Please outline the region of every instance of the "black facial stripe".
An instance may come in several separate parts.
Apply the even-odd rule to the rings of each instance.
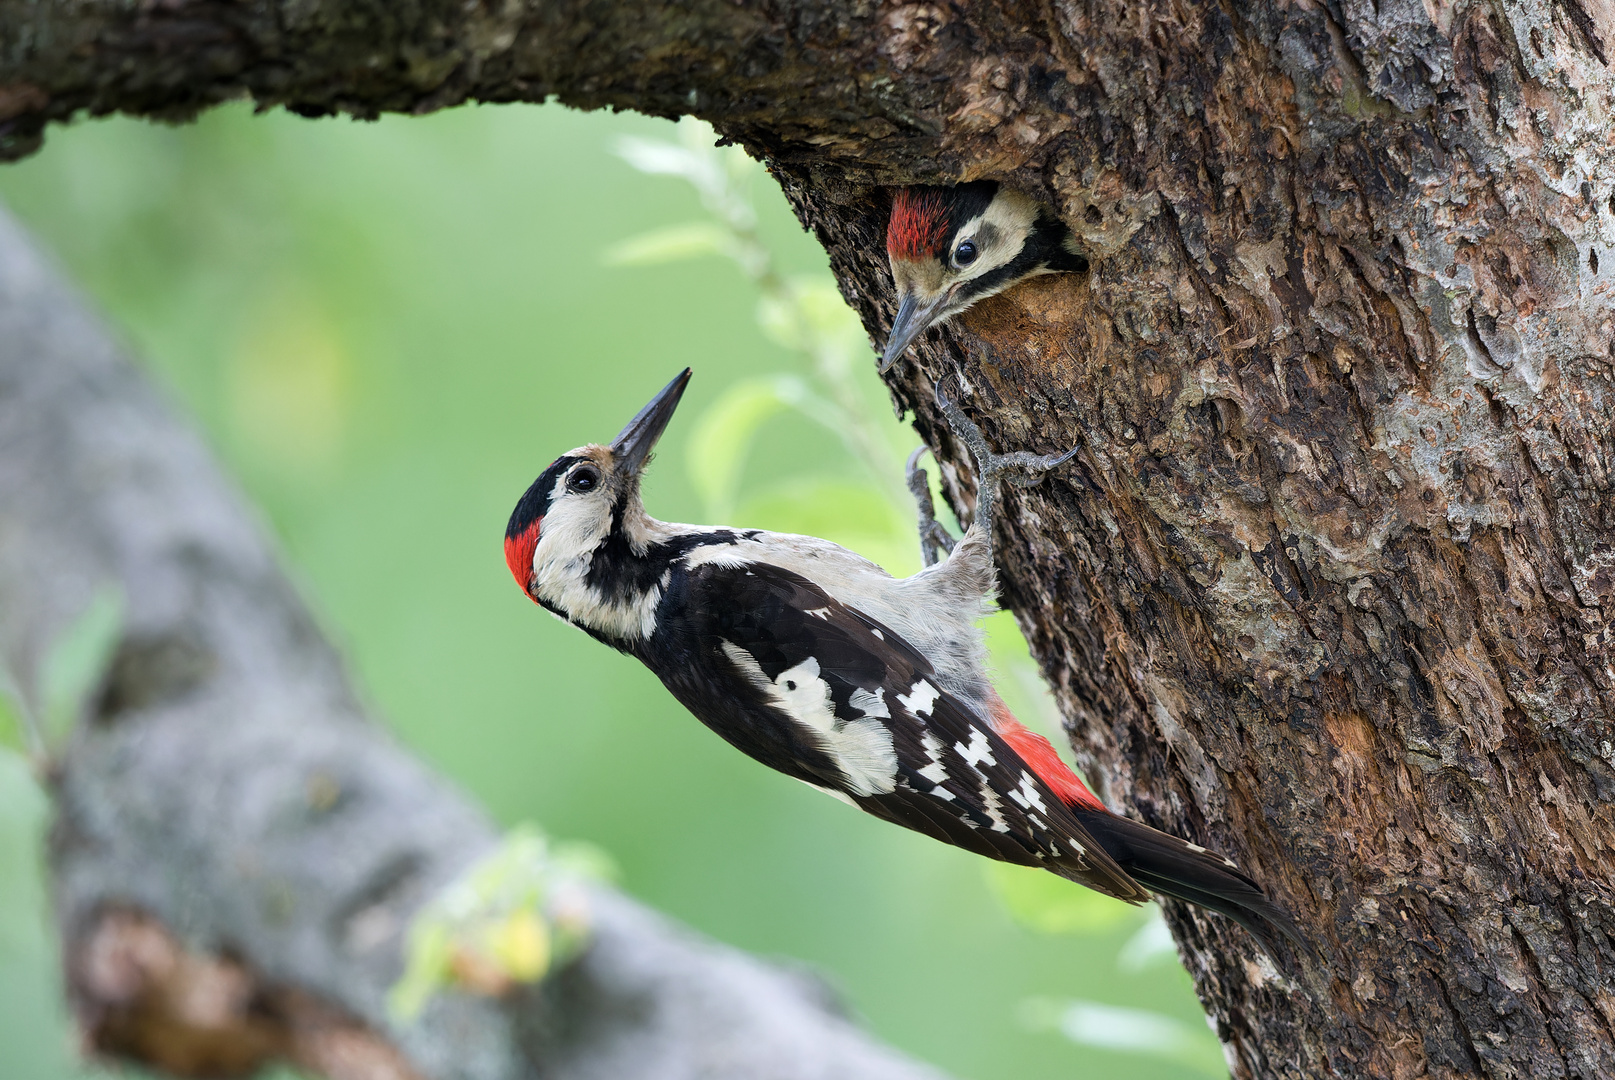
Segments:
[[[955,303],[978,296],[989,295],[1024,277],[1046,264],[1046,255],[1036,250],[1034,245],[1028,244],[1013,260],[979,277],[965,282],[955,298]]]
[[[506,536],[511,539],[524,532],[532,522],[545,515],[549,509],[551,493],[559,476],[584,458],[574,456],[563,456],[551,464],[530,486],[518,502],[509,520]]]
[[[594,549],[585,582],[610,602],[622,601],[643,595],[659,584],[661,577],[674,562],[698,547],[718,543],[733,544],[746,535],[727,529],[686,533],[663,542],[652,544],[643,556],[636,555],[622,526],[622,508],[620,504],[614,513],[611,533]]]
[[[966,282],[961,288],[956,300],[966,300],[972,297],[991,294],[1044,267],[1060,270],[1087,270],[1087,261],[1081,257],[1072,255],[1062,247],[1067,229],[1050,215],[1042,215],[1022,249],[1014,259],[982,276]]]
[[[1071,236],[1070,231],[1064,223],[1049,212],[1040,213],[1035,226],[1034,242],[1048,252],[1047,266],[1051,269],[1062,272],[1086,272],[1090,267],[1086,257],[1069,250],[1066,245]]]

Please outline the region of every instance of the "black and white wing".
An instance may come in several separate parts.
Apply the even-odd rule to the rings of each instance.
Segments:
[[[1149,896],[1094,838],[1079,819],[987,723],[939,687],[930,663],[889,628],[829,596],[821,587],[796,573],[765,563],[705,563],[674,575],[657,614],[658,632],[641,657],[696,716],[739,749],[775,769],[834,794],[877,816],[984,856],[1047,869],[1112,896],[1138,903]]]

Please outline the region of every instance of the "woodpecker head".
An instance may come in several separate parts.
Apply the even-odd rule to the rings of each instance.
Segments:
[[[642,554],[659,524],[645,516],[639,493],[641,472],[676,408],[692,373],[687,367],[658,393],[608,445],[591,444],[572,450],[556,459],[525,492],[512,513],[505,536],[506,561],[514,577],[529,597],[568,619],[626,638],[642,618],[642,598],[613,597],[609,583],[601,587],[612,555]]]
[[[994,181],[980,181],[952,187],[908,187],[897,190],[888,227],[887,248],[899,304],[879,370],[886,372],[921,332],[1028,277],[1042,273],[1086,271],[1089,266],[1068,229],[1049,208]]]

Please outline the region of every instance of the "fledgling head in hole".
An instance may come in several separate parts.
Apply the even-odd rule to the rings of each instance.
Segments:
[[[1089,265],[1071,233],[1050,208],[995,181],[981,181],[950,187],[914,186],[896,190],[887,235],[887,248],[899,305],[879,368],[884,374],[920,333],[1026,278],[1047,273],[1087,271]]]
[[[644,513],[639,495],[640,477],[656,443],[672,417],[691,375],[687,367],[652,399],[608,445],[590,444],[565,453],[548,466],[524,493],[510,517],[505,536],[506,561],[514,578],[533,600],[552,606],[564,606],[565,594],[585,578],[594,553],[613,542],[643,550],[653,525]]]

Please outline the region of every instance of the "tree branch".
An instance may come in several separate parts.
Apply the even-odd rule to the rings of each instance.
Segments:
[[[383,999],[399,968],[399,936],[414,909],[496,839],[484,815],[366,719],[332,651],[278,567],[271,545],[193,433],[180,424],[8,217],[0,217],[0,653],[35,702],[43,651],[108,582],[123,590],[126,617],[107,681],[55,766],[54,887],[76,1007],[93,1045],[184,1073],[242,1069],[279,1056],[339,1079],[513,1080],[538,1074],[562,1078],[938,1078],[938,1074],[875,1044],[841,1017],[819,984],[696,937],[608,889],[593,893],[594,943],[581,959],[534,992],[503,1004],[458,993],[438,997],[416,1025],[391,1027]]]
[[[258,0],[237,4],[206,0],[132,4],[0,0],[0,155],[16,157],[33,151],[47,122],[114,111],[176,119],[241,95],[307,115],[424,112],[465,102],[559,101],[578,108],[630,108],[660,117],[697,113],[738,137],[783,154],[789,146],[821,162],[845,146],[850,165],[876,140],[915,140],[914,155],[935,143],[953,86],[947,79],[907,79],[878,53],[877,38],[926,33],[924,15],[901,16],[921,29],[888,29],[873,6],[855,8],[792,2],[743,4],[712,0],[677,5],[519,0],[480,4],[458,2],[317,4]]]

